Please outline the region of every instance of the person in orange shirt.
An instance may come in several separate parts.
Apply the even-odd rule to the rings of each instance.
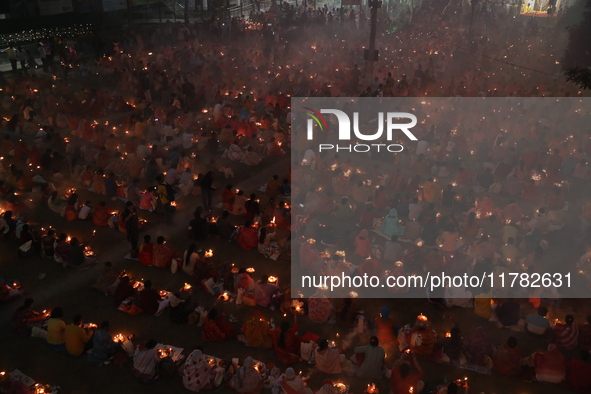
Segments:
[[[94,329],[86,328],[81,327],[82,321],[81,315],[75,315],[72,320],[73,323],[65,327],[65,342],[66,348],[69,354],[76,357],[80,356],[91,347],[88,344],[93,335]]]

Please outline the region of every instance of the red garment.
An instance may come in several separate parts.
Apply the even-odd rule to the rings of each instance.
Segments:
[[[233,208],[233,204],[235,197],[234,192],[231,191],[233,190],[224,189],[222,193],[222,208],[231,212]]]
[[[281,363],[286,366],[299,362],[301,359],[296,353],[300,350],[301,338],[296,335],[297,330],[299,326],[298,322],[296,322],[293,328],[289,329],[286,334],[285,343],[285,347],[279,346],[280,329],[274,329],[270,330],[274,348],[277,356]]]
[[[153,256],[153,266],[160,268],[168,268],[172,264],[172,260],[175,256],[174,251],[166,244],[156,244],[153,249],[152,258]]]
[[[369,235],[367,230],[363,229],[360,233],[355,240],[355,249],[354,254],[358,255],[362,257],[369,257],[371,254],[371,240],[369,239]]]
[[[364,209],[361,213],[361,218],[359,223],[359,227],[363,229],[369,229],[369,230],[373,229],[374,218],[375,219],[382,216],[372,211],[366,210]]]
[[[202,340],[208,342],[216,341],[220,342],[234,337],[233,327],[231,324],[223,322],[223,317],[219,316],[215,321],[207,317],[202,327]]]
[[[154,315],[158,310],[159,306],[159,302],[161,298],[158,292],[154,289],[143,289],[139,294],[140,306],[144,312],[150,315]]]
[[[251,228],[241,227],[238,234],[237,239],[239,246],[246,251],[254,249],[258,247],[258,236],[255,230]]]
[[[497,371],[503,375],[508,376],[515,376],[519,373],[520,369],[520,364],[521,358],[519,352],[516,348],[511,348],[505,344],[503,346],[499,347],[496,351],[493,356],[493,363],[494,367]]]
[[[95,226],[102,227],[108,227],[108,221],[111,216],[111,214],[107,207],[102,206],[98,205],[95,209],[92,216],[92,221]]]
[[[566,386],[569,388],[577,391],[583,393],[591,394],[591,364],[587,362],[580,361],[575,359],[571,359],[567,364],[567,369]]]
[[[422,373],[418,372],[412,373],[404,378],[401,376],[399,368],[394,367],[392,370],[390,382],[391,389],[393,394],[406,394],[410,392],[411,386],[416,392],[416,386],[422,377]]]
[[[385,192],[379,189],[375,189],[373,196],[372,205],[374,208],[381,209],[385,208],[385,207],[387,203],[387,196]]]
[[[153,262],[153,254],[154,244],[150,243],[143,243],[140,248],[139,253],[139,262],[144,266],[152,266]]]
[[[577,346],[578,342],[579,334],[578,328],[573,325],[569,325],[561,323],[556,323],[554,330],[556,344],[568,350],[570,350]]]

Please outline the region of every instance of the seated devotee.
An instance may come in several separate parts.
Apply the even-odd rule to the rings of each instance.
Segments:
[[[252,146],[249,146],[242,160],[243,163],[250,166],[257,166],[261,163],[262,159],[260,157],[254,150]]]
[[[76,219],[78,216],[78,212],[79,208],[78,203],[78,196],[76,193],[72,193],[74,194],[71,194],[66,203],[65,207],[64,216],[68,221],[72,221]]]
[[[474,365],[485,366],[489,364],[493,352],[493,348],[488,335],[483,327],[477,327],[475,331],[464,340],[464,347],[466,351],[468,362]]]
[[[220,342],[234,337],[234,329],[232,324],[224,322],[224,315],[218,315],[217,309],[213,308],[209,312],[203,324],[202,329],[202,340],[206,342]]]
[[[266,258],[270,258],[275,261],[279,258],[281,251],[279,244],[275,240],[276,232],[271,232],[267,233],[267,227],[261,227],[259,231],[259,240],[258,249],[259,253],[263,254]]]
[[[140,246],[138,256],[139,262],[144,266],[153,266],[153,254],[154,244],[151,243],[151,237],[149,234],[145,234],[143,243]]]
[[[242,325],[242,330],[247,346],[252,347],[271,348],[273,344],[270,331],[269,323],[261,311],[255,310],[252,315],[251,319],[246,322]]]
[[[91,328],[84,328],[82,325],[82,320],[81,315],[75,315],[72,319],[72,324],[66,326],[64,334],[65,336],[65,345],[69,354],[75,357],[79,357],[91,347],[92,342],[89,342],[95,331]]]
[[[536,335],[544,335],[550,327],[550,323],[546,316],[548,313],[548,309],[544,307],[539,307],[537,313],[538,314],[531,314],[526,317],[526,331]]]
[[[182,270],[189,275],[193,275],[194,271],[196,265],[199,260],[199,254],[196,252],[197,246],[193,243],[188,246],[190,247],[184,252],[182,263]]]
[[[135,289],[132,284],[129,276],[125,275],[121,277],[119,282],[114,292],[114,296],[113,301],[115,306],[119,306],[122,302],[134,295]]]
[[[232,190],[233,186],[231,184],[227,184],[225,188],[222,193],[222,207],[224,210],[232,212],[233,208],[233,205],[235,197],[234,191]]]
[[[250,356],[245,358],[243,365],[236,370],[236,372],[232,378],[228,383],[229,386],[239,393],[250,394],[259,394],[264,386],[263,379],[255,367],[254,359]]]
[[[329,343],[327,339],[318,340],[318,346],[314,350],[314,360],[316,368],[322,373],[331,374],[340,374],[342,371],[341,364],[345,359],[345,355],[340,352],[336,347],[329,347]]]
[[[258,247],[258,235],[256,231],[251,227],[253,223],[249,220],[244,222],[244,226],[240,227],[235,234],[236,239],[240,247],[244,250],[248,251],[254,249]]]
[[[355,214],[355,210],[353,206],[349,201],[348,197],[344,196],[343,198],[342,196],[340,203],[337,208],[336,212],[333,214],[339,219],[344,220],[348,220],[354,216]]]
[[[164,236],[160,236],[157,238],[157,242],[154,246],[152,254],[153,266],[159,268],[167,269],[172,264],[172,260],[175,256],[175,253],[166,242]]]
[[[539,382],[560,383],[566,378],[566,364],[564,355],[559,351],[555,344],[549,344],[547,352],[535,352],[533,356],[535,378]]]
[[[310,320],[316,323],[325,323],[329,321],[334,318],[335,311],[334,307],[330,301],[325,295],[323,290],[320,288],[318,288],[315,293],[308,300],[308,316]]]
[[[190,353],[182,368],[182,374],[183,384],[185,388],[191,391],[196,392],[206,389],[213,388],[213,381],[215,374],[213,368],[204,357],[202,350],[196,349]]]
[[[112,294],[118,284],[119,274],[113,267],[111,262],[108,261],[104,263],[103,269],[95,284],[92,287],[98,290],[102,293],[108,295]]]
[[[424,383],[421,379],[423,375],[423,371],[419,363],[417,362],[415,354],[408,354],[403,352],[392,368],[391,373],[390,386],[393,394],[420,393],[423,391]]]
[[[272,394],[311,394],[314,392],[306,386],[306,383],[301,376],[295,374],[295,370],[290,367],[286,369],[285,373],[279,376],[276,381],[272,389]]]
[[[63,233],[54,241],[54,260],[59,263],[64,265],[64,267],[70,264],[71,257],[70,254],[70,245],[67,239],[67,235]]]
[[[581,350],[580,355],[580,360],[573,358],[566,364],[566,380],[565,385],[570,389],[578,392],[587,393],[591,392],[591,356],[588,351]]]
[[[139,292],[139,301],[141,309],[146,313],[150,315],[154,315],[161,311],[168,306],[169,300],[162,298],[158,291],[153,288],[151,280],[146,280],[144,283],[144,289]]]
[[[503,375],[508,376],[515,376],[520,373],[521,357],[517,348],[517,339],[514,337],[509,337],[506,343],[496,349],[493,356],[493,365],[496,370]]]
[[[156,187],[152,187],[144,192],[142,195],[139,206],[141,210],[146,210],[151,212],[156,210],[157,206],[157,194]]]
[[[286,366],[299,362],[301,359],[297,354],[300,350],[301,338],[296,334],[299,327],[297,320],[291,329],[288,321],[284,320],[278,329],[274,329],[270,330],[271,335],[273,342],[273,346],[276,354],[281,363]]]
[[[49,346],[53,349],[59,352],[63,353],[67,353],[65,342],[65,334],[66,324],[63,320],[63,310],[59,307],[55,307],[51,312],[50,318],[48,319],[46,328],[47,332],[46,341]]]
[[[40,327],[42,323],[49,315],[48,313],[39,312],[32,310],[33,299],[27,297],[22,306],[17,309],[13,314],[12,319],[12,327],[18,334],[29,338],[33,327]]]
[[[255,283],[251,276],[246,272],[246,268],[240,268],[238,274],[235,279],[235,286],[234,286],[236,289],[241,288],[245,290],[247,292],[253,291],[255,287]]]
[[[45,235],[41,239],[41,254],[42,258],[47,259],[54,259],[54,247],[56,236],[56,231],[53,229],[49,229]]]
[[[244,192],[243,190],[239,190],[235,195],[234,200],[232,206],[232,214],[237,215],[244,215],[246,212],[246,197],[244,196]]]
[[[370,257],[371,253],[371,248],[372,244],[369,235],[368,230],[362,229],[358,236],[356,238],[354,243],[355,249],[354,254],[362,257],[366,258]]]
[[[95,226],[100,227],[108,227],[109,225],[108,223],[111,216],[112,216],[110,211],[106,206],[106,202],[103,201],[99,203],[94,210],[92,217],[92,222]]]
[[[99,329],[95,331],[92,340],[93,344],[92,348],[92,352],[88,353],[87,360],[99,366],[102,366],[116,354],[121,351],[121,344],[114,341],[112,335],[109,331],[110,327],[110,323],[104,320],[101,324]]]
[[[357,360],[363,359],[360,363],[358,360],[358,367],[356,373],[357,377],[365,379],[379,379],[382,374],[383,364],[385,356],[385,350],[379,346],[379,341],[377,337],[372,336],[368,346],[359,346],[354,349],[354,352],[357,356]]]
[[[373,207],[370,205],[364,205],[360,213],[360,219],[358,223],[358,226],[363,229],[366,229],[370,230],[374,228],[374,224],[377,219],[381,217],[381,215],[373,210]]]
[[[239,146],[235,144],[231,144],[227,149],[225,149],[222,155],[223,158],[226,158],[232,161],[239,161],[243,159],[245,154]]]
[[[565,319],[565,323],[557,323],[554,327],[554,340],[557,345],[567,350],[570,350],[576,347],[579,341],[579,331],[577,326],[573,324],[574,322],[574,315],[566,315]]]
[[[390,313],[390,309],[385,306],[380,309],[380,316],[374,320],[374,325],[376,329],[376,336],[380,342],[381,346],[388,350],[394,346],[395,339],[394,335],[395,325],[394,321],[389,317]]]
[[[456,362],[462,365],[466,365],[467,361],[465,354],[464,344],[460,329],[457,327],[453,327],[450,332],[450,336],[443,339],[442,344],[442,348],[443,354],[442,361],[447,362]]]
[[[235,230],[235,226],[230,222],[229,218],[230,212],[224,210],[221,215],[217,220],[215,224],[215,230],[217,234],[221,237],[228,238],[232,235]]]
[[[272,311],[278,307],[279,297],[279,287],[275,284],[268,283],[269,278],[267,275],[263,275],[260,281],[256,284],[254,289],[255,297],[257,305],[265,307],[271,307]]]
[[[429,357],[432,355],[435,348],[436,341],[434,333],[430,323],[430,321],[417,319],[416,323],[411,329],[407,336],[407,340],[410,346],[410,351],[421,357]]]
[[[159,354],[155,348],[158,343],[152,339],[142,345],[138,345],[133,356],[133,364],[132,373],[138,380],[144,383],[151,383],[157,381],[160,377],[158,371],[158,365],[160,361]]]
[[[495,308],[495,313],[498,319],[498,323],[497,325],[499,328],[504,327],[517,327],[521,316],[520,309],[520,304],[512,298],[503,302]]]
[[[400,222],[399,222],[397,210],[393,207],[389,212],[384,219],[381,229],[381,231],[387,238],[391,238],[394,235],[402,236],[404,233],[404,227],[400,226]]]
[[[66,205],[66,200],[58,197],[58,193],[57,191],[53,191],[47,202],[49,208],[54,212],[58,214],[62,215]]]

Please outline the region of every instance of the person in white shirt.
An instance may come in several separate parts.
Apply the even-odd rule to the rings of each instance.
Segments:
[[[167,172],[164,178],[165,183],[169,185],[174,185],[178,182],[179,178],[179,175],[175,168],[171,167]]]
[[[410,221],[418,219],[420,212],[420,205],[418,199],[419,198],[414,197],[409,205],[409,212],[408,217]]]
[[[82,220],[87,220],[91,218],[93,210],[92,203],[91,201],[86,201],[85,204],[81,208],[78,215],[78,218]]]
[[[181,191],[181,193],[185,196],[192,192],[194,183],[194,177],[191,168],[186,168],[184,172],[181,175],[179,181],[179,187]]]

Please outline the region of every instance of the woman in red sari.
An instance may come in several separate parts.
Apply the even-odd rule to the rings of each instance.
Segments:
[[[493,365],[496,370],[503,375],[508,376],[515,376],[519,374],[520,368],[521,357],[517,348],[517,341],[515,337],[508,337],[507,343],[497,349],[493,356]]]
[[[233,204],[235,197],[234,193],[232,190],[232,185],[228,184],[222,193],[222,208],[225,210],[232,212],[233,208]]]
[[[373,194],[372,205],[374,208],[381,209],[385,208],[385,207],[387,203],[387,196],[382,185],[376,189],[375,190]]]
[[[355,249],[354,254],[367,258],[371,255],[371,242],[368,231],[366,229],[362,229],[358,236],[356,237],[355,242]]]
[[[223,315],[218,316],[217,309],[214,308],[210,310],[208,314],[202,327],[202,340],[208,342],[214,342],[212,341],[220,342],[229,339],[234,338],[234,329],[232,325],[223,321]]]
[[[108,222],[111,214],[107,207],[104,201],[97,206],[96,206],[94,211],[92,215],[92,221],[95,226],[102,227],[108,227]]]
[[[66,203],[65,211],[64,215],[67,220],[70,221],[76,220],[78,217],[78,195],[74,192],[68,199]]]
[[[247,220],[244,225],[244,226],[239,229],[237,237],[237,241],[240,247],[246,251],[258,248],[258,235],[256,231],[251,227],[252,223],[250,220]]]
[[[301,338],[296,335],[299,325],[296,320],[294,327],[290,329],[288,321],[283,321],[279,329],[274,329],[270,330],[274,348],[277,356],[281,363],[285,366],[287,366],[301,361],[301,359],[296,353],[300,350]]]
[[[154,244],[151,243],[151,236],[147,234],[144,237],[144,241],[140,247],[138,256],[139,262],[144,266],[152,266],[153,262],[153,254]]]
[[[152,265],[158,268],[169,268],[175,255],[174,251],[166,244],[164,237],[160,236],[157,239],[157,243],[154,247],[152,257]]]
[[[329,321],[334,314],[335,310],[332,304],[328,298],[324,295],[323,290],[319,288],[313,296],[308,299],[308,316],[313,322],[320,323],[325,323]]]

